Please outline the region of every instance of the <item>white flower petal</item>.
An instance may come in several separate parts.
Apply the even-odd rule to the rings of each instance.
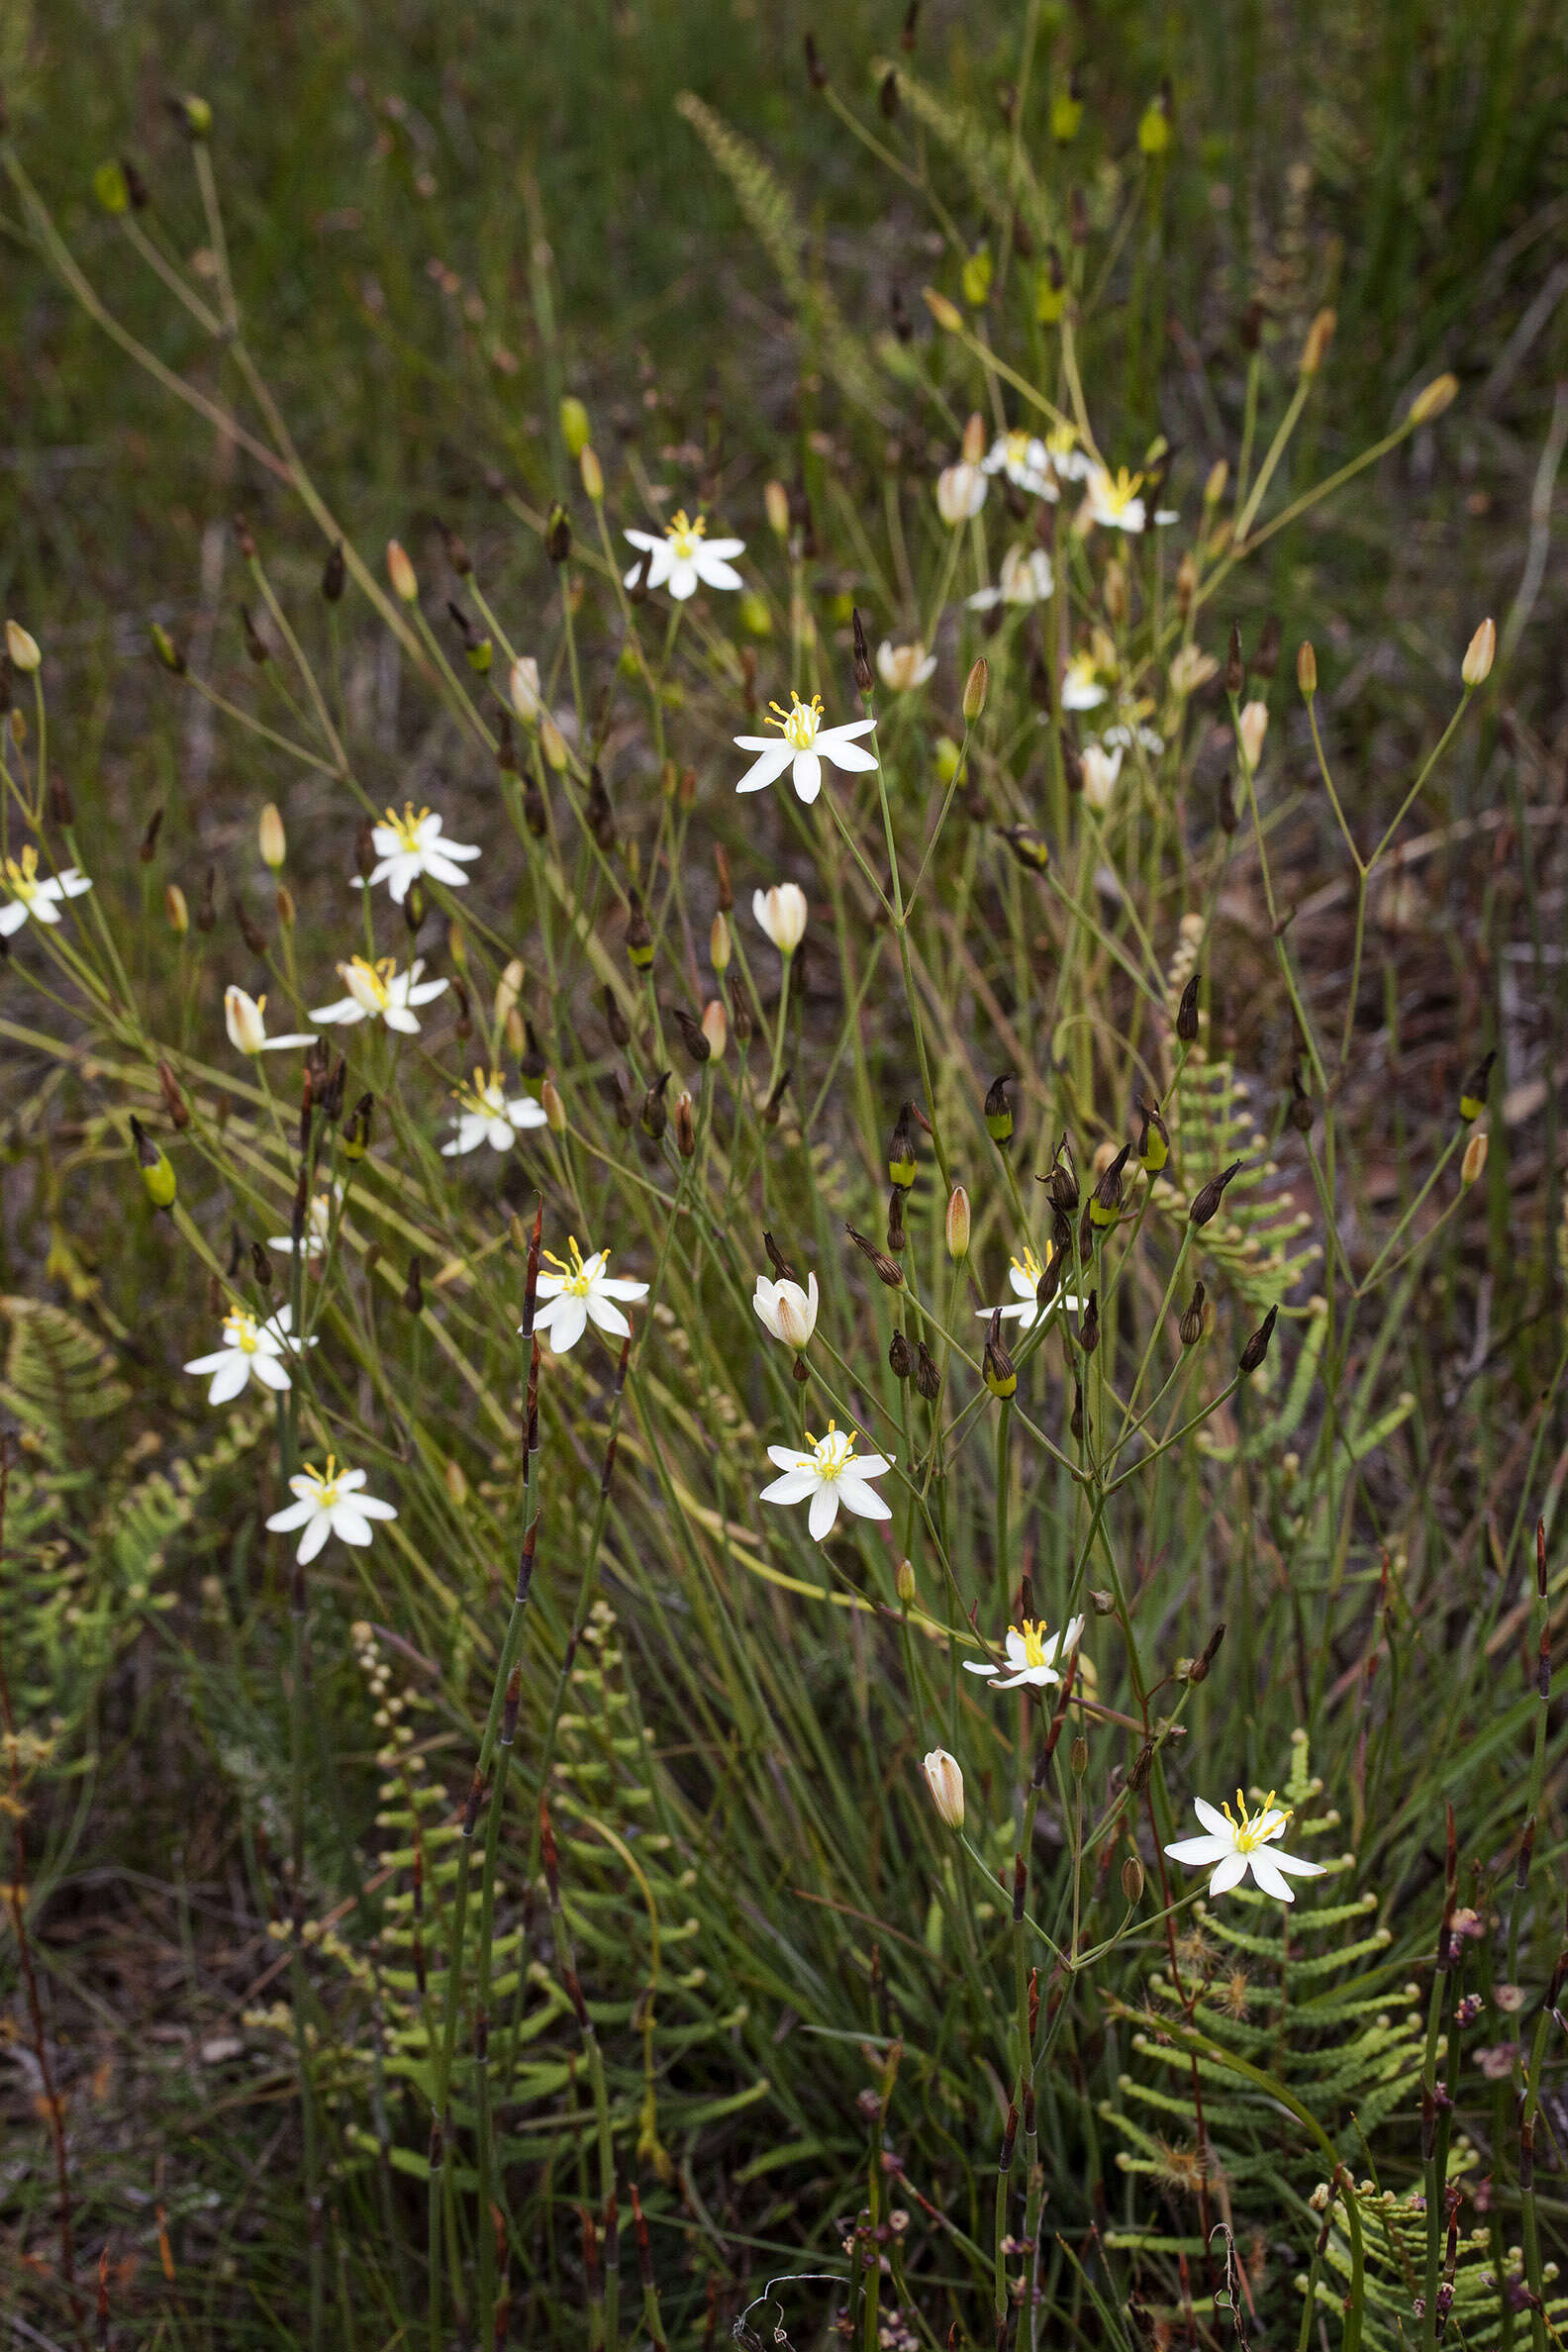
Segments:
[[[831,1531],[835,1523],[840,1496],[835,1485],[827,1482],[820,1484],[812,1498],[809,1516],[809,1531],[814,1540],[823,1541]]]
[[[1230,1851],[1220,1860],[1210,1881],[1209,1892],[1213,1897],[1231,1891],[1246,1875],[1248,1858]]]
[[[805,750],[795,753],[793,763],[793,785],[799,799],[806,805],[812,805],[820,793],[822,781],[822,762],[816,750]]]

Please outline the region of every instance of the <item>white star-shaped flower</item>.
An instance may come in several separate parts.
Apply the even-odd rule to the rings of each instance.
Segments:
[[[745,542],[736,539],[706,539],[704,518],[700,515],[689,521],[684,510],[677,510],[661,537],[629,528],[623,534],[630,543],[647,552],[646,587],[651,592],[667,586],[672,599],[683,602],[693,595],[700,583],[716,590],[734,591],[742,588],[744,581],[729,559],[743,552]],[[642,567],[640,563],[628,572],[625,584],[630,588]]]
[[[500,1070],[475,1067],[471,1086],[453,1091],[459,1107],[455,1135],[441,1148],[443,1157],[470,1153],[486,1141],[497,1151],[509,1151],[518,1131],[538,1128],[548,1124],[541,1104],[529,1096],[507,1099]]]
[[[990,610],[1000,604],[1024,606],[1047,599],[1053,592],[1053,573],[1049,555],[1042,549],[1014,544],[1007,549],[1003,558],[998,583],[975,591],[966,601],[971,609]]]
[[[288,1484],[297,1501],[269,1517],[265,1523],[269,1531],[286,1532],[303,1529],[296,1556],[301,1565],[313,1560],[333,1533],[351,1546],[366,1546],[372,1541],[372,1520],[396,1519],[396,1508],[363,1492],[366,1474],[356,1469],[338,1470],[335,1459],[330,1455],[324,1472],[307,1466],[303,1474],[291,1478]]]
[[[808,1436],[809,1451],[802,1452],[771,1444],[767,1449],[770,1461],[784,1474],[763,1489],[760,1500],[786,1507],[810,1498],[809,1528],[814,1540],[823,1541],[833,1527],[840,1503],[853,1515],[872,1519],[889,1519],[891,1509],[869,1482],[893,1468],[893,1459],[876,1454],[855,1455],[852,1436],[830,1423],[829,1433],[819,1441]]]
[[[1062,683],[1060,700],[1063,710],[1081,711],[1097,707],[1107,699],[1107,689],[1099,680],[1098,668],[1092,651],[1084,650],[1074,655],[1070,661]]]
[[[789,711],[770,703],[770,723],[780,729],[783,740],[745,735],[735,738],[736,746],[759,754],[735,788],[739,794],[767,788],[789,768],[797,795],[804,804],[813,804],[821,791],[823,758],[848,773],[875,770],[878,760],[855,740],[872,731],[874,723],[870,718],[827,729],[822,726],[823,706],[819,696],[806,705],[793,690]]]
[[[0,880],[10,895],[6,903],[0,906],[0,935],[12,935],[31,918],[49,927],[60,923],[59,904],[92,889],[92,884],[74,865],[62,869],[57,877],[39,877],[37,848],[29,842],[22,850],[20,861],[7,857],[0,872]]]
[[[223,1345],[212,1353],[185,1363],[185,1373],[212,1379],[207,1401],[214,1406],[227,1404],[244,1392],[253,1377],[264,1388],[280,1393],[289,1390],[292,1381],[282,1358],[300,1352],[302,1342],[291,1333],[292,1310],[286,1305],[264,1322],[240,1309],[233,1310],[223,1321]]]
[[[234,984],[225,990],[225,1019],[230,1041],[238,1051],[251,1057],[262,1052],[311,1045],[315,1040],[308,1032],[267,1037],[264,1020],[266,996],[255,999]]]
[[[884,686],[891,692],[908,692],[927,682],[935,670],[936,657],[918,642],[896,643],[884,639],[878,646],[876,657],[877,672]]]
[[[1219,1809],[1199,1798],[1193,1804],[1207,1835],[1172,1842],[1163,1849],[1169,1857],[1192,1867],[1216,1866],[1208,1889],[1212,1897],[1235,1889],[1250,1871],[1255,1884],[1266,1894],[1286,1904],[1295,1900],[1286,1873],[1306,1877],[1324,1874],[1323,1865],[1287,1855],[1274,1846],[1290,1818],[1290,1810],[1276,1807],[1272,1791],[1257,1813],[1250,1813],[1240,1790],[1235,1797],[1239,1818],[1232,1816],[1228,1806]]]
[[[548,1252],[543,1254],[552,1271],[539,1275],[537,1296],[547,1303],[536,1313],[535,1331],[547,1336],[552,1353],[563,1354],[580,1338],[589,1321],[611,1337],[627,1337],[632,1326],[616,1302],[632,1303],[647,1296],[648,1284],[607,1275],[608,1249],[597,1251],[585,1260],[574,1237],[569,1237],[569,1264]]]
[[[1034,496],[1054,500],[1060,495],[1050,470],[1048,451],[1044,442],[1023,429],[1016,429],[998,437],[981,462],[984,473],[993,474],[1001,471],[1018,487]]]
[[[1044,1620],[1026,1619],[1022,1628],[1009,1626],[1005,1640],[1006,1672],[993,1661],[964,1661],[966,1671],[986,1679],[995,1679],[997,1690],[1008,1690],[1022,1686],[1043,1688],[1061,1681],[1056,1659],[1065,1659],[1075,1651],[1083,1634],[1085,1620],[1081,1616],[1072,1618],[1061,1633],[1047,1635]]]
[[[1101,526],[1136,535],[1144,530],[1147,517],[1146,503],[1138,493],[1144,477],[1139,473],[1131,473],[1124,466],[1113,476],[1106,467],[1092,468],[1087,478],[1087,510],[1091,521]]]
[[[337,1003],[310,1011],[309,1018],[321,1026],[351,1025],[367,1019],[381,1019],[387,1028],[405,1033],[418,1033],[421,1025],[411,1008],[434,1000],[446,990],[447,980],[420,981],[424,960],[417,958],[403,974],[396,971],[395,957],[385,957],[372,964],[357,955],[347,963],[339,963],[337,970],[350,993]]]
[[[456,861],[471,861],[483,854],[478,846],[461,844],[443,837],[442,819],[426,808],[415,812],[411,801],[400,818],[391,807],[385,811],[385,822],[372,828],[371,839],[378,859],[365,886],[372,887],[385,879],[394,903],[402,905],[413,881],[422,874],[449,886],[461,886],[469,879]]]
[[[1018,1319],[1021,1330],[1030,1329],[1041,1314],[1037,1299],[1037,1287],[1045,1269],[1031,1248],[1027,1246],[1022,1260],[1015,1258],[1010,1261],[1009,1282],[1015,1296],[1014,1301],[1003,1305],[999,1312],[1005,1320]],[[1059,1290],[1043,1313],[1052,1314],[1059,1308],[1070,1313],[1081,1312],[1082,1301]],[[980,1320],[989,1321],[992,1309],[977,1311]],[[1047,1266],[1053,1253],[1047,1242]]]
[[[334,1212],[343,1197],[343,1186],[338,1181],[329,1192],[325,1190],[311,1197],[307,1207],[302,1246],[308,1264],[324,1255],[330,1236]],[[291,1256],[296,1248],[292,1234],[269,1237],[268,1247]]]
[[[753,1301],[754,1311],[770,1334],[799,1351],[807,1345],[815,1328],[819,1303],[819,1288],[815,1272],[809,1274],[807,1289],[787,1278],[774,1281],[759,1275],[756,1280]]]
[[[1076,429],[1068,423],[1051,428],[1045,437],[1046,456],[1055,477],[1060,483],[1087,478],[1095,469],[1095,461],[1080,445]]]
[[[1085,804],[1097,813],[1104,814],[1109,808],[1121,770],[1124,752],[1120,745],[1109,751],[1099,742],[1085,745],[1081,758],[1082,790]]]

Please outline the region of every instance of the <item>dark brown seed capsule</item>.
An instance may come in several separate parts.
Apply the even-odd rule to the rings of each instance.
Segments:
[[[915,1367],[915,1355],[902,1329],[895,1328],[889,1346],[889,1365],[896,1378],[902,1382],[910,1379]]]
[[[1266,1357],[1278,1315],[1278,1306],[1271,1307],[1263,1323],[1247,1341],[1239,1357],[1239,1369],[1242,1375],[1249,1375],[1259,1367]]]
[[[1238,1159],[1206,1183],[1193,1199],[1189,1213],[1190,1224],[1199,1227],[1206,1225],[1218,1214],[1226,1188],[1245,1163]]]
[[[1205,1285],[1200,1279],[1195,1285],[1191,1301],[1180,1319],[1179,1331],[1181,1342],[1185,1349],[1197,1344],[1203,1335],[1204,1323]]]
[[[845,1231],[853,1244],[869,1261],[881,1282],[890,1289],[902,1289],[904,1281],[902,1270],[894,1260],[876,1247],[868,1238],[846,1224]]]
[[[711,1059],[711,1045],[700,1022],[683,1008],[672,1008],[671,1016],[693,1060],[700,1065]]]
[[[1078,1342],[1085,1355],[1093,1353],[1099,1344],[1100,1334],[1100,1320],[1098,1304],[1098,1289],[1093,1289],[1083,1310],[1078,1330]]]
[[[1202,976],[1195,972],[1184,987],[1176,1018],[1176,1033],[1179,1040],[1189,1044],[1197,1040],[1199,1029],[1199,1000]]]
[[[915,1383],[919,1394],[929,1403],[934,1403],[939,1395],[940,1387],[940,1377],[936,1364],[924,1340],[917,1343]]]

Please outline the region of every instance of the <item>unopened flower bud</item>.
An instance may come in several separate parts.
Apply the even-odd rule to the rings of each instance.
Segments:
[[[1240,712],[1237,728],[1242,756],[1249,771],[1254,771],[1258,764],[1268,725],[1268,710],[1266,704],[1255,699],[1246,703]]]
[[[973,727],[985,710],[989,687],[989,664],[984,656],[978,656],[968,674],[963,694],[962,711],[966,725]]]
[[[917,1171],[917,1144],[913,1106],[906,1102],[901,1107],[890,1143],[887,1166],[889,1178],[893,1186],[901,1190],[909,1190],[915,1183]]]
[[[1297,661],[1297,677],[1299,689],[1305,698],[1310,699],[1317,692],[1318,674],[1315,650],[1311,640],[1303,639],[1298,648]]]
[[[1129,1853],[1124,1860],[1121,1870],[1121,1883],[1124,1897],[1129,1906],[1136,1905],[1141,1897],[1144,1884],[1144,1869],[1138,1855]]]
[[[943,1824],[954,1830],[961,1830],[964,1820],[964,1784],[961,1769],[949,1752],[938,1748],[927,1753],[923,1760],[923,1768],[932,1801]]]
[[[539,674],[537,660],[532,656],[520,656],[513,662],[509,675],[509,693],[514,712],[525,725],[532,726],[538,722],[540,713]]]
[[[960,332],[963,324],[961,312],[951,300],[937,289],[928,286],[923,289],[923,298],[935,327],[946,333]]]
[[[1069,1748],[1069,1767],[1075,1779],[1082,1780],[1088,1771],[1089,1753],[1087,1741],[1081,1733],[1073,1738]]]
[[[1431,422],[1445,411],[1457,395],[1459,388],[1458,379],[1454,374],[1446,372],[1432,380],[1418,393],[1409,412],[1409,422],[1416,427]]]
[[[789,498],[785,486],[777,480],[769,480],[764,487],[764,507],[769,526],[780,540],[788,539],[790,527]]]
[[[165,1210],[171,1207],[176,1197],[177,1185],[173,1167],[160,1147],[153,1142],[138,1119],[134,1115],[130,1123],[139,1165],[147,1194],[155,1209]]]
[[[1099,1178],[1089,1204],[1090,1220],[1096,1228],[1105,1229],[1116,1223],[1122,1205],[1122,1176],[1130,1152],[1130,1146],[1125,1143],[1121,1150]]]
[[[556,773],[564,772],[568,763],[568,748],[560,730],[551,716],[546,712],[541,715],[539,727],[540,745],[547,765]]]
[[[583,446],[579,456],[579,471],[584,491],[591,503],[597,506],[603,501],[605,485],[601,463],[592,446]]]
[[[572,537],[570,518],[565,507],[557,501],[549,510],[543,535],[544,548],[548,561],[557,566],[563,565],[570,555]]]
[[[186,935],[190,926],[189,910],[185,895],[178,884],[168,883],[164,894],[166,915],[171,931],[178,936]]]
[[[182,676],[187,673],[187,663],[184,655],[161,624],[153,621],[149,632],[155,654],[161,665],[173,675]]]
[[[1485,1170],[1488,1152],[1488,1132],[1484,1129],[1479,1129],[1468,1139],[1461,1166],[1461,1184],[1466,1187],[1473,1185]]]
[[[701,1019],[701,1028],[713,1059],[717,1061],[723,1058],[728,1044],[729,1029],[728,1017],[723,1001],[716,998],[705,1005]]]
[[[559,421],[562,438],[569,455],[575,459],[580,457],[590,440],[591,426],[588,410],[580,399],[571,395],[564,395],[559,402]]]
[[[896,1573],[895,1582],[897,1597],[904,1608],[909,1608],[917,1598],[918,1588],[915,1570],[911,1561],[906,1557],[900,1560]]]
[[[1020,824],[1001,829],[1001,835],[1020,864],[1029,871],[1046,872],[1050,863],[1050,851],[1048,841],[1031,827]]]
[[[980,412],[972,412],[966,422],[961,450],[963,461],[971,465],[978,465],[985,453],[987,438],[986,423]]]
[[[1332,308],[1326,307],[1319,311],[1312,323],[1305,341],[1299,364],[1299,373],[1308,378],[1315,376],[1321,368],[1336,327],[1336,314]]]
[[[1139,1165],[1152,1177],[1165,1167],[1169,1154],[1169,1130],[1158,1108],[1139,1096],[1134,1098],[1134,1106],[1139,1115],[1140,1127],[1136,1150]]]
[[[676,1100],[674,1120],[677,1148],[682,1159],[690,1160],[695,1155],[696,1145],[695,1108],[693,1098],[688,1090],[683,1089]]]
[[[33,674],[40,668],[42,657],[39,645],[30,633],[14,620],[8,619],[5,625],[6,651],[13,668],[21,674]]]
[[[724,913],[718,913],[714,917],[710,932],[710,962],[715,973],[721,975],[726,971],[731,960],[732,946],[729,924]]]
[[[408,604],[416,603],[419,592],[417,574],[410,558],[400,542],[394,539],[387,543],[386,562],[389,579],[395,594],[402,601]]]
[[[282,818],[275,804],[269,802],[262,809],[258,823],[258,846],[263,861],[273,873],[282,867],[286,857],[286,837]]]
[[[1496,628],[1491,618],[1487,618],[1475,631],[1464,657],[1461,674],[1465,687],[1472,690],[1486,680],[1492,668],[1496,651]]]
[[[541,1082],[539,1098],[549,1130],[556,1134],[564,1133],[566,1127],[566,1113],[563,1100],[552,1078],[546,1075]]]
[[[945,1224],[945,1240],[947,1252],[952,1260],[960,1263],[969,1251],[971,1232],[971,1207],[969,1197],[962,1184],[953,1187],[947,1206]]]

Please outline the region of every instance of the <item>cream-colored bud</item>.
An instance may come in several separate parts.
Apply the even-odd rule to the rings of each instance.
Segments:
[[[466,1503],[469,1491],[466,1476],[456,1459],[447,1459],[444,1472],[444,1481],[448,1497],[454,1508],[461,1509]]]
[[[898,1564],[895,1580],[897,1596],[902,1606],[906,1609],[913,1605],[918,1593],[916,1573],[912,1562],[905,1556]]]
[[[964,689],[962,711],[966,725],[973,726],[983,714],[988,696],[990,675],[988,660],[983,656],[978,656],[970,669]]]
[[[1310,698],[1317,692],[1318,674],[1315,650],[1311,640],[1303,639],[1298,649],[1297,666],[1298,685],[1304,697]]]
[[[173,932],[178,936],[183,936],[189,931],[190,921],[188,906],[185,895],[179,885],[170,882],[165,888],[165,907],[168,922]]]
[[[955,1758],[947,1751],[937,1748],[927,1753],[923,1760],[923,1768],[931,1798],[940,1818],[945,1825],[955,1830],[962,1829],[965,1815],[963,1775]]]
[[[1309,377],[1315,376],[1320,370],[1336,328],[1336,312],[1331,308],[1326,307],[1319,311],[1309,329],[1299,365],[1301,375]]]
[[[579,459],[590,440],[591,424],[588,410],[580,399],[571,395],[564,395],[559,402],[559,418],[563,441],[570,455]]]
[[[969,1197],[965,1188],[960,1184],[953,1187],[947,1206],[945,1224],[945,1241],[948,1254],[955,1262],[962,1261],[968,1253],[971,1235],[971,1209]]]
[[[225,992],[225,1017],[230,1041],[237,1050],[248,1056],[258,1054],[267,1044],[263,1011],[265,999],[259,1003],[238,986],[230,985]]]
[[[769,480],[764,487],[764,507],[769,526],[777,538],[782,540],[788,537],[790,526],[789,498],[785,486],[777,480]]]
[[[497,1024],[504,1027],[513,1009],[519,1004],[526,977],[526,968],[521,958],[514,957],[507,964],[497,983],[495,995],[495,1013]]]
[[[722,975],[731,961],[732,945],[729,924],[724,912],[715,914],[710,931],[710,962],[715,973]]]
[[[541,717],[539,730],[541,746],[546,762],[553,771],[560,772],[566,768],[568,761],[567,745],[559,729],[552,717],[546,712]]]
[[[784,883],[753,894],[752,911],[756,921],[782,956],[789,957],[798,949],[807,924],[809,910],[805,894],[796,883]]]
[[[1255,770],[1259,761],[1268,726],[1269,713],[1266,704],[1258,700],[1251,700],[1244,705],[1239,715],[1237,727],[1242,756],[1249,771]]]
[[[962,456],[965,462],[972,465],[978,464],[986,452],[987,435],[985,420],[979,411],[971,413],[966,423],[962,444]]]
[[[532,726],[538,723],[540,713],[539,678],[539,665],[534,656],[519,656],[513,663],[509,676],[509,692],[514,713],[525,725]]]
[[[509,1049],[514,1058],[521,1059],[527,1048],[528,1043],[526,1027],[519,1007],[515,1004],[509,1009],[503,1025]]]
[[[963,461],[946,467],[938,476],[934,492],[940,518],[951,529],[976,516],[984,503],[988,486],[987,477],[978,462]]]
[[[937,289],[928,286],[923,289],[923,298],[933,322],[942,332],[953,333],[961,331],[963,323],[961,312],[951,300]]]
[[[1461,1171],[1461,1183],[1466,1187],[1473,1185],[1485,1170],[1488,1153],[1488,1132],[1484,1129],[1477,1129],[1470,1137],[1463,1157]]]
[[[1081,754],[1082,797],[1086,805],[1097,814],[1103,814],[1109,809],[1120,773],[1124,749],[1119,745],[1109,752],[1100,743],[1088,743]]]
[[[1462,680],[1467,689],[1472,689],[1484,682],[1492,669],[1496,651],[1496,628],[1491,618],[1487,618],[1475,631],[1462,663]]]
[[[263,861],[273,873],[282,867],[286,857],[286,836],[283,822],[279,811],[274,803],[268,802],[261,811],[258,823],[258,846]]]
[[[411,604],[418,599],[418,581],[414,566],[406,551],[398,540],[393,539],[388,542],[386,553],[387,572],[394,592],[401,601]]]
[[[723,1001],[716,998],[706,1003],[701,1019],[702,1031],[707,1039],[712,1059],[717,1061],[722,1059],[727,1048],[729,1032],[728,1015]]]
[[[1445,411],[1456,397],[1459,389],[1458,379],[1453,373],[1444,373],[1431,381],[1419,392],[1411,407],[1408,420],[1415,427],[1430,422]]]
[[[1205,506],[1217,506],[1225,494],[1228,479],[1228,463],[1223,456],[1213,464],[1206,479],[1203,497]]]
[[[13,668],[19,672],[31,674],[39,669],[42,659],[41,650],[36,640],[29,632],[14,620],[8,619],[5,626],[6,650]]]
[[[565,1131],[567,1122],[564,1102],[552,1078],[546,1075],[541,1082],[539,1099],[550,1132],[559,1134]]]
[[[580,474],[584,491],[591,502],[596,505],[603,501],[604,493],[604,480],[601,463],[590,444],[582,449],[579,459]]]

